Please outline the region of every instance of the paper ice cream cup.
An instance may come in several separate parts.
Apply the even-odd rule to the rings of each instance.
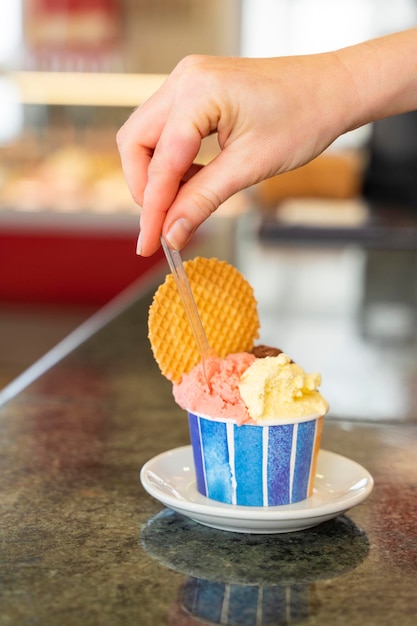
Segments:
[[[194,460],[197,488],[198,492],[211,499],[229,504],[260,507],[286,505],[301,501],[312,495],[314,484],[317,458],[320,447],[324,416],[315,416],[281,424],[255,425],[250,424],[239,426],[229,420],[201,415],[188,411],[189,427]]]

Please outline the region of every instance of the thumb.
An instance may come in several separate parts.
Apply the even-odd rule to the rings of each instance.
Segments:
[[[165,217],[162,228],[163,234],[171,247],[179,250],[186,244],[200,225],[217,210],[220,205],[237,192],[249,186],[256,181],[253,170],[248,159],[242,160],[241,154],[236,160],[225,149],[207,165],[202,168],[180,188]]]

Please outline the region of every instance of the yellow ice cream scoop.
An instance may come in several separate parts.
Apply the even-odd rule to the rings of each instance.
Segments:
[[[292,362],[286,354],[282,353],[277,356],[266,357],[253,362],[244,373],[240,379],[239,390],[251,418],[256,422],[278,423],[287,420],[293,420],[299,418],[314,417],[324,415],[328,409],[328,403],[318,391],[321,381],[321,377],[319,373],[308,374],[298,365]]]

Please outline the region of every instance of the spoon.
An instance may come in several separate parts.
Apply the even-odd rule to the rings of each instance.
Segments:
[[[205,360],[208,356],[213,354],[208,342],[188,279],[184,267],[180,252],[169,247],[165,239],[161,236],[161,243],[179,293],[201,357],[204,378],[210,390],[210,387],[206,371]]]

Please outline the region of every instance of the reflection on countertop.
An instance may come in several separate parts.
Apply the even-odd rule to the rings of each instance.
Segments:
[[[320,604],[314,583],[321,579],[334,579],[356,568],[367,556],[369,549],[367,537],[351,520],[343,516],[306,531],[273,536],[239,535],[217,531],[195,523],[166,508],[147,522],[141,533],[141,542],[146,552],[166,567],[188,575],[180,589],[176,600],[170,611],[169,625],[186,619],[205,624],[257,625],[301,623],[317,614]]]

